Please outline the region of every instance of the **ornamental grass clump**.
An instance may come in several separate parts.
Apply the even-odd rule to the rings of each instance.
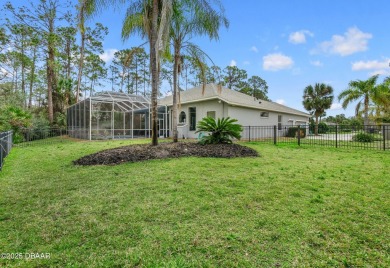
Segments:
[[[196,133],[203,132],[210,133],[207,135],[202,137],[199,142],[202,144],[227,144],[232,143],[232,139],[234,138],[239,140],[241,138],[242,126],[236,123],[238,121],[235,119],[231,119],[230,117],[224,118],[219,118],[216,120],[211,117],[206,117],[197,123],[197,129]]]

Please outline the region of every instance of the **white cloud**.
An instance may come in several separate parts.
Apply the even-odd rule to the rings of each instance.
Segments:
[[[339,103],[332,103],[331,108],[330,106],[330,110],[341,110],[342,109],[342,105]]]
[[[279,104],[284,105],[286,104],[286,101],[283,99],[277,99],[275,102]]]
[[[389,66],[389,59],[385,59],[387,60],[379,61],[375,60],[371,61],[360,61],[352,63],[352,70],[356,71],[365,70],[385,69]]]
[[[237,62],[235,60],[231,60],[230,65],[231,67],[232,65],[232,67],[237,65]]]
[[[363,32],[356,27],[352,27],[347,30],[343,35],[333,35],[330,41],[326,41],[321,43],[318,48],[322,52],[344,56],[350,55],[359,52],[368,50],[368,40],[372,38],[372,34]],[[315,49],[314,52],[318,52]]]
[[[390,73],[389,67],[390,63],[390,59],[385,59],[381,61],[376,60],[368,61],[360,61],[352,63],[352,70],[355,71],[367,70],[372,71],[368,74],[371,76],[376,75],[389,75]]]
[[[389,76],[390,74],[390,70],[380,69],[381,70],[376,70],[369,73],[369,76],[378,75],[382,75]]]
[[[322,67],[323,65],[323,63],[317,60],[318,61],[310,61],[310,64],[317,67]]]
[[[272,71],[276,71],[284,69],[288,69],[292,67],[294,63],[292,59],[293,58],[291,58],[280,53],[275,53],[273,54],[269,54],[263,57],[263,69],[266,70]]]
[[[245,61],[244,60],[243,65],[250,65],[250,62],[249,61]]]
[[[290,33],[289,38],[289,42],[295,44],[299,44],[306,43],[306,36],[310,36],[313,37],[314,35],[313,33],[307,30],[301,30],[296,32]]]
[[[106,50],[105,50],[103,54],[99,55],[100,59],[101,59],[105,62],[107,63],[107,62],[111,61],[114,57],[115,52],[119,51],[116,49],[108,49]]]
[[[258,50],[256,46],[252,46],[250,50],[254,52],[258,53]]]

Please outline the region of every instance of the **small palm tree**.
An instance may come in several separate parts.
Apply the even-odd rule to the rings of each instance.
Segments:
[[[318,126],[319,122],[318,118],[324,114],[325,110],[330,108],[333,101],[333,88],[330,86],[323,83],[316,83],[314,87],[310,85],[305,88],[303,98],[303,104],[304,108],[313,114],[315,118],[315,135],[318,135]]]
[[[225,118],[219,118],[216,120],[211,117],[206,117],[197,123],[197,129],[196,133],[202,132],[206,132],[211,133],[207,136],[204,136],[200,141],[201,144],[215,144],[228,143],[232,143],[232,138],[241,139],[242,126],[240,124],[236,124],[237,120],[229,117]]]
[[[338,99],[343,101],[342,106],[345,110],[350,103],[355,101],[359,101],[355,109],[355,112],[357,116],[361,110],[364,114],[364,124],[366,127],[369,123],[369,119],[368,115],[370,102],[377,94],[378,88],[376,85],[378,75],[375,75],[366,80],[355,80],[350,82],[348,88],[339,94]],[[361,107],[363,103],[363,108]]]

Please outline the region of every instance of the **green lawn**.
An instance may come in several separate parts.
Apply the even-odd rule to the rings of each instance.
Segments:
[[[19,267],[281,267],[390,267],[390,152],[289,146],[255,143],[243,143],[259,151],[262,157],[233,159],[190,158],[159,160],[137,163],[128,163],[116,166],[95,166],[89,167],[73,166],[71,161],[90,153],[131,143],[149,141],[68,142],[13,149],[7,159],[3,170],[0,174],[0,253],[23,253],[24,258],[15,260],[1,259],[0,266]],[[50,253],[50,259],[27,259],[25,253]]]

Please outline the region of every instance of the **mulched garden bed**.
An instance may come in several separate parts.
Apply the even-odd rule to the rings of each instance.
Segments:
[[[167,143],[162,143],[157,146],[153,146],[149,144],[132,145],[101,151],[100,152],[85,156],[72,162],[76,165],[114,165],[126,162],[135,162],[153,159],[175,158],[188,156],[205,157],[227,158],[240,157],[255,157],[259,156],[256,150],[240,145],[232,144],[201,145],[197,143],[187,142],[182,142],[174,143],[171,142]]]

